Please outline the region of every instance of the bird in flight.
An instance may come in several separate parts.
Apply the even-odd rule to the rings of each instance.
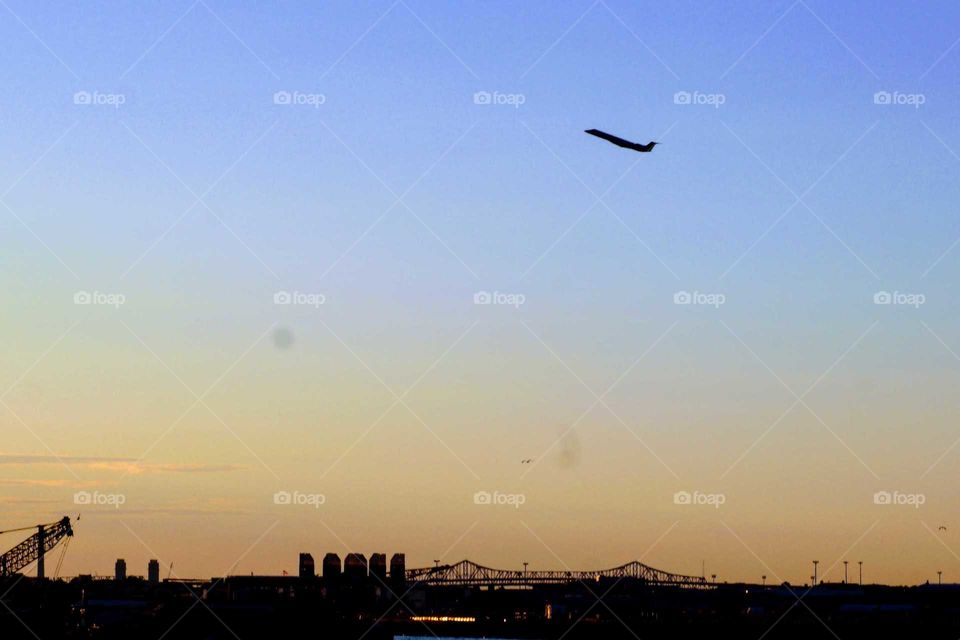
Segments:
[[[946,531],[947,529],[947,527],[942,525],[940,526],[939,526],[938,530]]]
[[[654,141],[649,142],[646,144],[641,144],[632,142],[596,129],[589,129],[584,132],[605,140],[617,146],[633,150],[639,152],[650,152],[659,143]]]
[[[521,461],[521,464],[528,464],[532,463],[533,459],[525,459]]]

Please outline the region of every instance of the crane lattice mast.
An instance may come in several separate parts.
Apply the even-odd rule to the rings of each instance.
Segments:
[[[0,556],[0,577],[13,575],[37,561],[37,577],[43,578],[45,573],[44,556],[64,539],[73,536],[73,532],[69,517],[64,517],[58,522],[37,525],[37,532],[8,551]],[[16,529],[0,533],[27,530],[25,529]]]

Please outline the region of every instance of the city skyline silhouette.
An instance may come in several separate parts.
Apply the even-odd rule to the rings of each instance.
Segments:
[[[71,518],[73,530],[59,576],[112,575],[118,558],[137,576],[156,558],[161,577],[297,576],[299,554],[402,552],[409,568],[470,560],[503,570],[591,571],[636,561],[670,573],[732,584],[804,584],[841,582],[862,566],[870,584],[905,586],[960,582],[960,542],[951,516],[958,497],[954,391],[960,362],[954,286],[960,257],[958,86],[960,8],[937,2],[885,7],[793,0],[712,6],[686,1],[663,6],[614,0],[550,3],[379,1],[316,6],[189,0],[146,6],[61,6],[10,0],[1,9],[0,34],[7,43],[0,180],[0,288],[5,292],[0,367],[0,532]],[[0,534],[1,554],[29,533]],[[59,562],[60,546],[44,559],[47,578]]]

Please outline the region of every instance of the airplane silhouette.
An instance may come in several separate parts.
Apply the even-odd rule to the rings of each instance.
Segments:
[[[624,139],[604,132],[596,129],[589,129],[584,132],[605,140],[617,146],[633,150],[639,152],[651,152],[655,146],[660,143],[653,141],[643,144],[634,143]]]

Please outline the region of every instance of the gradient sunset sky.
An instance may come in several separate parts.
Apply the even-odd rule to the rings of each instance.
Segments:
[[[958,441],[960,202],[960,7],[955,2],[863,3],[792,0],[736,2],[254,2],[45,3],[2,0],[0,187],[0,531],[82,514],[61,573],[109,573],[120,556],[137,575],[154,556],[181,578],[296,571],[297,552],[406,552],[408,567],[469,558],[487,566],[592,569],[638,560],[669,571],[735,580],[808,582],[814,558],[828,581],[842,579],[842,560],[863,561],[865,581],[960,581]],[[582,133],[594,127],[640,142],[663,142],[652,154],[635,154]],[[522,496],[521,506],[475,504],[481,491]],[[283,492],[324,496],[322,506],[275,504]],[[722,505],[676,503],[676,492],[722,497]],[[877,492],[888,494],[922,504],[876,504]],[[22,534],[0,535],[0,551],[15,545]],[[497,293],[492,304],[475,304],[479,292]],[[83,491],[102,504],[75,504]]]

